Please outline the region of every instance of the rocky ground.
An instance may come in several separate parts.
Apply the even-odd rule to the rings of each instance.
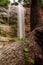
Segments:
[[[8,44],[4,44],[4,46],[0,47],[0,65],[26,65],[25,62],[23,52],[23,50],[25,47],[23,43],[24,42],[15,42]],[[43,64],[43,48],[42,50],[43,46],[43,26],[38,28],[37,28],[30,33],[28,38],[30,45],[29,43],[28,48],[29,58],[30,58],[34,60],[35,64],[34,65],[36,64],[37,65],[37,64],[42,65],[43,65],[42,62]],[[28,64],[27,63],[27,65],[28,65]]]
[[[24,45],[21,45],[24,43],[20,42],[12,42],[14,43],[7,44],[2,47],[0,47],[0,65],[24,65],[24,60],[22,59],[24,59],[23,55],[23,51]]]

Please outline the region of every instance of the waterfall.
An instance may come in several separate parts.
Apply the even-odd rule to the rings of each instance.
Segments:
[[[22,0],[20,4],[19,2],[17,6],[14,5],[13,9],[14,8],[14,6],[17,11],[18,17],[17,15],[18,19],[17,23],[18,25],[18,32],[17,33],[18,37],[22,38],[25,37],[25,8],[21,5],[23,2],[23,0]],[[11,4],[9,4],[9,12],[11,9]],[[14,0],[17,1],[19,0]]]
[[[25,11],[25,10],[23,6],[19,3],[18,8],[18,36],[21,38],[25,37],[25,13],[24,15]]]
[[[15,0],[10,0],[11,3],[15,2],[13,1]]]

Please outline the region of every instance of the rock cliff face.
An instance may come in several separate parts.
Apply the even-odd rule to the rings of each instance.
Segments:
[[[11,36],[11,37],[15,36],[16,38],[17,34],[17,12],[16,8],[18,8],[13,6],[15,5],[12,5],[10,10],[9,11],[5,8],[1,7],[3,8],[0,8],[0,12],[1,10],[0,15],[0,23],[2,26],[0,26],[0,29],[4,32],[2,33],[6,33],[3,35],[7,36]],[[26,10],[25,21],[25,30],[26,34],[25,34],[27,38],[29,31],[30,33],[30,8],[26,7],[25,6]],[[3,28],[5,28],[5,32],[4,29]],[[3,24],[4,24],[5,25],[3,25]],[[9,31],[8,32],[8,30],[9,30]],[[12,31],[13,31],[13,32],[12,33]]]
[[[26,7],[26,12],[25,19],[26,17],[25,22],[25,30],[26,34],[25,34],[27,38],[30,31],[30,7]]]
[[[28,37],[28,35],[31,29],[30,28],[30,16],[31,10],[30,12],[30,7],[25,7],[26,9],[26,15],[25,19],[26,17],[25,26],[26,37]],[[43,8],[40,9],[40,14],[43,20]]]
[[[5,8],[1,7],[0,10],[0,35],[7,37],[7,36],[11,37],[9,36],[14,37],[15,36],[16,38],[17,34],[17,13],[15,13],[15,7],[13,11],[12,8],[10,13],[9,10]]]

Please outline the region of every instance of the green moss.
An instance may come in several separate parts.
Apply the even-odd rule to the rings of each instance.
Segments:
[[[34,65],[34,60],[29,57],[28,49],[26,48],[24,48],[23,50],[24,54],[23,52],[25,61],[28,65]]]
[[[29,62],[32,64],[34,64],[34,60],[29,58],[28,61]]]
[[[26,53],[28,52],[28,49],[26,48],[25,47],[23,51]]]
[[[26,7],[27,3],[24,3],[23,6]]]

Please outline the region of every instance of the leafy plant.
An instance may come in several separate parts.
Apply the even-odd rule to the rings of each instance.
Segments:
[[[34,64],[34,60],[29,57],[28,49],[26,48],[25,47],[23,51],[24,53],[23,52],[25,61],[28,65],[33,65]]]
[[[42,8],[43,6],[43,0],[40,0],[40,4]]]
[[[18,39],[17,37],[18,41],[22,41],[25,45],[29,45],[29,43],[30,43],[27,39],[18,37]]]
[[[9,2],[9,0],[0,0],[0,5],[7,5]]]

